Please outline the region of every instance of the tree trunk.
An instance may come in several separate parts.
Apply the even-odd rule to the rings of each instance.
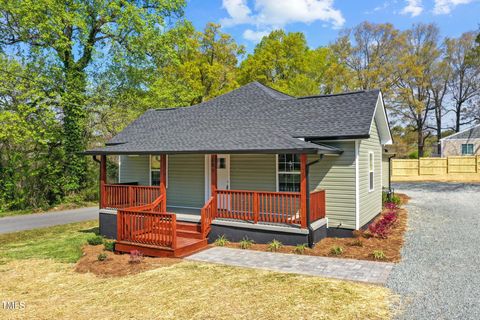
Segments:
[[[455,117],[455,132],[459,132],[460,131],[460,127],[461,109],[461,104],[457,104],[456,108]]]
[[[423,157],[424,153],[424,146],[423,131],[420,127],[418,130],[417,137],[418,149],[418,158]]]
[[[66,192],[74,192],[79,190],[85,186],[87,169],[85,157],[79,153],[84,151],[86,146],[86,137],[85,133],[86,123],[86,115],[84,107],[86,87],[86,77],[84,71],[73,68],[66,69],[66,79],[65,90],[62,97],[64,108],[64,117],[63,121],[64,133],[65,167],[65,188]]]

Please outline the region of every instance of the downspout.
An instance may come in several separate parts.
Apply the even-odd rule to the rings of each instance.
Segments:
[[[388,157],[389,165],[389,173],[388,177],[389,177],[388,181],[389,185],[388,185],[389,187],[390,192],[392,190],[391,185],[391,181],[392,167],[392,163],[391,159],[396,156],[395,155],[394,153],[393,155],[392,155]]]
[[[320,154],[320,158],[309,163],[307,163],[306,168],[306,184],[307,188],[306,193],[307,193],[306,206],[307,215],[306,213],[306,219],[308,231],[308,244],[309,248],[312,248],[314,244],[313,234],[314,230],[311,226],[310,215],[310,198],[309,177],[309,171],[310,166],[315,164],[320,161],[323,157],[323,154]]]

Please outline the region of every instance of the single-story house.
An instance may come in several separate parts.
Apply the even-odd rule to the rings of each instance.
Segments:
[[[102,234],[116,238],[116,250],[127,252],[136,248],[148,255],[170,256],[182,256],[201,248],[221,235],[234,242],[248,237],[258,243],[266,243],[275,239],[285,244],[312,244],[327,236],[348,236],[355,230],[366,227],[382,210],[382,189],[389,186],[389,157],[385,152],[385,145],[391,144],[392,140],[381,91],[377,90],[350,92],[341,94],[293,97],[256,82],[252,82],[231,92],[194,106],[177,108],[148,110],[102,147],[84,152],[100,162],[100,229]],[[106,184],[106,157],[111,155],[119,156],[118,184]]]
[[[480,155],[480,123],[470,128],[451,135],[440,140],[441,146],[441,157],[456,156],[471,156]]]

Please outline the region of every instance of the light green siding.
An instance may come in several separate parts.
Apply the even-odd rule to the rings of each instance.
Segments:
[[[324,143],[340,148],[345,151],[341,155],[337,156],[325,156],[317,163],[311,166],[309,178],[310,190],[321,189],[326,189],[326,206],[327,216],[329,220],[329,227],[337,227],[355,229],[355,208],[356,204],[355,185],[355,143],[352,141],[344,141],[346,142]],[[320,156],[309,155],[309,162]]]
[[[367,223],[381,211],[382,207],[381,201],[382,183],[381,163],[382,159],[382,149],[376,124],[374,120],[370,134],[370,138],[361,140],[359,148],[359,189],[360,211],[359,227],[361,227]],[[374,152],[374,187],[373,191],[369,191],[369,152]]]
[[[246,190],[269,191],[276,191],[276,155],[268,154],[232,154],[230,157],[230,188],[233,190]]]
[[[136,182],[140,185],[149,185],[150,181],[149,172],[149,156],[141,155],[137,156],[120,156],[119,179],[119,183]]]
[[[199,208],[203,207],[205,200],[205,156],[203,155],[168,155],[168,177],[167,200],[167,205],[171,206],[190,207]]]
[[[383,154],[382,159],[382,186],[385,187],[389,187],[389,183],[390,167],[390,162],[389,158],[390,156],[386,154]]]

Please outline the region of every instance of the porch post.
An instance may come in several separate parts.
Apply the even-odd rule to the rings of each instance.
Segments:
[[[104,208],[106,204],[106,196],[105,187],[107,174],[106,169],[106,155],[101,155],[100,158],[100,170],[99,177],[100,183],[99,198],[100,208]]]
[[[301,154],[300,157],[300,193],[300,202],[301,224],[301,228],[306,228],[307,226],[307,190],[307,154]]]
[[[167,172],[167,157],[165,154],[161,154],[163,155],[160,155],[160,194],[165,196],[164,197],[164,201],[162,201],[161,210],[162,212],[166,212],[167,210],[166,186],[166,182],[167,176],[166,178]]]
[[[214,198],[212,208],[213,209],[214,217],[216,217],[217,213],[217,155],[212,153],[211,158],[211,176],[210,174],[211,180],[211,196]]]

